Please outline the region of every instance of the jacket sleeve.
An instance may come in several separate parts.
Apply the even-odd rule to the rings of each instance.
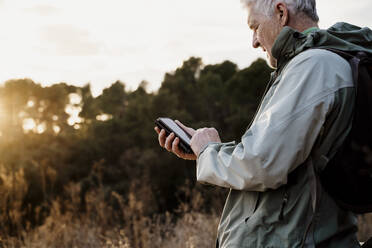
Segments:
[[[313,49],[296,56],[283,71],[280,82],[274,84],[264,99],[265,103],[259,111],[251,126],[243,136],[240,143],[211,143],[207,145],[197,159],[197,180],[202,182],[238,190],[263,191],[276,188],[287,183],[287,175],[306,160],[325,121],[328,112],[332,110],[335,92],[343,87],[352,87],[351,68],[344,59],[328,51]]]

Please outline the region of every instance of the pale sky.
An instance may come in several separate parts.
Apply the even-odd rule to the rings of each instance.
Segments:
[[[225,60],[230,60],[243,68],[259,57],[266,57],[262,51],[251,47],[252,35],[246,24],[246,11],[242,8],[239,0],[86,0],[0,0],[0,84],[9,79],[28,77],[44,86],[61,82],[81,86],[89,82],[95,95],[100,94],[101,90],[118,80],[125,82],[128,89],[135,89],[142,80],[149,81],[149,90],[156,90],[160,85],[165,73],[173,71],[191,56],[197,56],[203,59],[204,64],[219,63]],[[338,21],[345,21],[360,26],[372,27],[372,0],[347,1],[343,0],[317,0],[320,28],[326,28]]]

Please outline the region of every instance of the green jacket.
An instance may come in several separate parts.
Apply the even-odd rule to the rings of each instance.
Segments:
[[[197,159],[197,181],[229,188],[231,189],[225,204],[218,230],[218,239],[219,247],[330,247],[360,247],[356,238],[357,224],[356,217],[351,213],[342,210],[336,204],[323,190],[315,173],[322,165],[320,155],[330,155],[344,139],[350,129],[355,97],[351,68],[346,61],[334,53],[321,49],[308,49],[317,47],[322,48],[332,47],[347,50],[361,50],[372,52],[372,33],[368,28],[363,29],[344,23],[339,23],[327,30],[319,30],[306,35],[287,27],[282,30],[274,44],[272,54],[278,59],[278,68],[272,75],[269,88],[251,125],[238,143],[211,143],[207,145]]]

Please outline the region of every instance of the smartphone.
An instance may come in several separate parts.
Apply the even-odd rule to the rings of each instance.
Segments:
[[[172,131],[175,135],[175,136],[179,138],[180,142],[179,143],[179,147],[182,151],[186,153],[193,154],[193,152],[190,146],[191,136],[191,135],[187,133],[184,129],[171,119],[169,118],[163,117],[159,117],[155,122],[155,123],[160,129],[164,129],[167,137]]]

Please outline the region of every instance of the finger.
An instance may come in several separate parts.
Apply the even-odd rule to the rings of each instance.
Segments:
[[[156,126],[155,125],[154,130],[159,134],[161,130]]]
[[[197,158],[197,156],[193,153],[191,154],[185,154],[185,155],[184,159],[191,160],[196,160]]]
[[[165,130],[162,129],[159,134],[158,136],[158,140],[161,147],[164,147],[165,145],[165,139],[166,135]]]
[[[182,151],[179,147],[179,143],[180,141],[178,137],[177,136],[172,144],[172,149],[173,153],[179,157],[180,158],[187,160],[196,160],[196,158],[195,154],[189,154]]]
[[[176,120],[174,121],[179,125],[187,132],[192,136],[194,135],[195,131],[194,129],[186,126],[181,123],[180,121]]]
[[[182,157],[182,154],[183,156],[181,149],[180,151],[178,144],[179,146],[179,139],[180,138],[176,137],[173,142],[172,145],[172,149],[173,153],[175,153],[178,157]]]
[[[165,141],[165,148],[169,151],[171,151],[172,147],[172,143],[175,137],[174,133],[172,133],[169,135],[168,136]]]
[[[179,147],[180,139],[177,137],[176,137],[173,142],[172,145],[172,149],[173,153],[174,153],[179,157],[184,158],[186,154],[186,153],[182,151]]]

